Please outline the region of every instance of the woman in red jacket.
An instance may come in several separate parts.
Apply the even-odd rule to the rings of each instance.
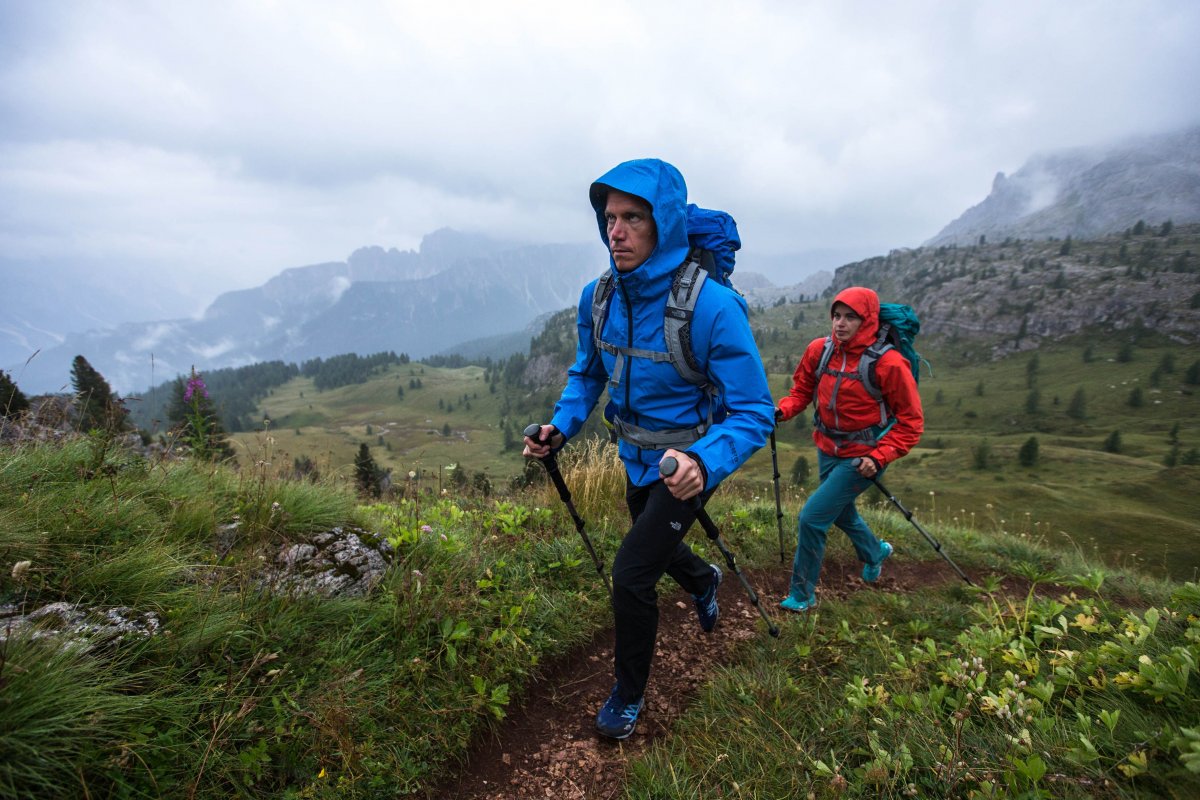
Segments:
[[[882,564],[894,550],[888,542],[877,539],[855,508],[856,498],[870,487],[871,478],[881,475],[888,464],[906,454],[918,441],[923,430],[923,411],[909,361],[895,349],[888,349],[874,364],[875,383],[882,392],[882,402],[874,399],[863,384],[858,365],[866,350],[875,342],[879,329],[879,300],[873,289],[852,286],[837,294],[831,307],[832,335],[811,341],[794,372],[792,390],[779,401],[777,411],[782,420],[791,419],[816,399],[816,416],[813,437],[818,449],[819,487],[805,503],[799,517],[798,536],[789,594],[780,604],[785,610],[801,612],[816,606],[815,589],[823,559],[828,528],[835,524],[849,536],[863,565],[862,579],[870,583],[878,579]],[[821,374],[817,374],[828,341],[833,350]]]

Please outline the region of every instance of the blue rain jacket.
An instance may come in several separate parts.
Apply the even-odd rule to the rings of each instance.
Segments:
[[[700,368],[719,389],[718,412],[708,433],[685,450],[700,461],[707,475],[706,490],[712,490],[764,444],[773,426],[774,408],[762,362],[751,332],[745,301],[735,292],[708,279],[699,294],[691,326],[692,348]],[[609,255],[614,288],[601,334],[603,341],[620,346],[665,352],[664,315],[672,278],[689,253],[686,223],[686,186],[681,174],[671,165],[653,158],[622,163],[595,181],[589,192],[603,243],[609,245],[604,214],[607,193],[610,187],[643,198],[651,205],[658,235],[657,247],[643,264],[628,273],[619,272]],[[619,418],[651,431],[693,428],[707,421],[710,400],[707,394],[682,378],[670,363],[627,357],[619,386],[609,389],[609,398]],[[552,424],[568,439],[578,432],[606,388],[616,357],[594,347],[591,312],[596,280],[583,289],[577,311],[577,358],[569,371],[567,385],[555,409]],[[631,481],[641,487],[659,479],[658,465],[665,451],[642,449],[621,440],[618,451]]]

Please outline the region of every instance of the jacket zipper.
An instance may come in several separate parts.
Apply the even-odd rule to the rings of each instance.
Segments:
[[[841,430],[840,418],[835,401],[833,409],[834,429]],[[839,373],[844,373],[846,369],[847,363],[846,353],[842,349],[841,358],[842,358],[841,365],[839,369]],[[841,445],[836,439],[834,442],[835,452],[840,455]],[[840,382],[841,378],[840,375],[836,380]],[[835,391],[838,389],[835,383]]]
[[[627,319],[627,348],[632,349],[634,345],[634,319],[626,288],[621,281],[616,281],[621,293]],[[636,416],[631,406],[631,379],[633,363],[633,357],[628,357],[625,369],[624,379],[625,408],[631,416]],[[641,458],[641,448],[638,448],[638,457]],[[635,424],[639,423],[634,420],[630,420]]]

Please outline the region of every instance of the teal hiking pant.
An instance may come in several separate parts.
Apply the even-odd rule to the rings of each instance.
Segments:
[[[882,557],[881,544],[854,507],[857,497],[871,486],[871,481],[861,476],[854,466],[855,458],[840,458],[818,451],[819,486],[802,507],[798,522],[798,540],[794,558],[790,587],[790,594],[797,599],[805,599],[813,596],[823,561],[827,533],[831,525],[836,525],[849,536],[860,561],[867,563],[877,563]]]

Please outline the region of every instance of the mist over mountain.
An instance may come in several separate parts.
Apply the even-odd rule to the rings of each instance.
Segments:
[[[71,332],[111,327],[124,322],[141,322],[189,315],[200,310],[187,289],[160,269],[152,270],[142,265],[117,265],[77,259],[58,261],[35,261],[0,258],[0,273],[3,277],[3,289],[0,293],[0,365],[18,365],[38,350],[47,350],[61,344]]]
[[[357,250],[347,260],[288,269],[257,288],[222,293],[198,319],[177,319],[119,324],[112,328],[66,335],[60,345],[43,351],[27,364],[4,364],[22,388],[30,392],[58,392],[69,380],[71,360],[80,353],[119,391],[128,393],[188,371],[240,366],[277,359],[294,362],[345,353],[402,352],[418,358],[444,350],[458,342],[520,330],[539,315],[576,304],[581,287],[605,266],[604,251],[592,245],[524,245],[445,229],[426,236],[417,252],[370,247]]]
[[[534,245],[443,229],[427,235],[417,251],[364,247],[344,260],[286,269],[260,286],[223,293],[197,318],[179,316],[184,294],[170,288],[166,272],[132,280],[91,280],[77,272],[56,273],[19,271],[9,278],[0,325],[0,364],[27,393],[55,392],[69,387],[70,361],[80,353],[120,392],[128,394],[196,368],[202,371],[274,360],[299,363],[312,358],[391,351],[417,358],[438,354],[505,356],[524,349],[545,315],[575,307],[581,287],[607,267],[604,251],[594,243]],[[998,174],[990,196],[945,227],[927,246],[936,249],[1020,241],[1031,243],[1051,239],[1100,240],[1130,229],[1141,219],[1154,231],[1168,221],[1180,227],[1200,221],[1200,126],[1180,133],[1148,137],[1105,149],[1078,149],[1036,156],[1010,177]],[[829,250],[772,257],[750,248],[740,252],[733,283],[754,305],[815,295],[853,275],[868,285],[889,286],[899,253],[850,263],[833,276],[840,254]],[[1077,281],[1103,267],[1115,283],[1146,275],[1152,263],[1173,276],[1192,273],[1192,253],[1165,235],[1148,240],[1114,241],[1058,257],[1058,247],[1017,246],[987,257],[1019,260],[1021,270],[1053,271],[1053,280]],[[938,287],[942,300],[961,301],[956,292],[944,293],[949,281],[991,281],[992,272],[972,270],[974,255],[941,251],[924,268],[943,276]],[[1158,301],[1162,292],[1184,293],[1183,278],[1160,278],[1153,293],[1140,288],[1127,294],[1141,302]],[[921,308],[932,330],[948,322],[954,309]],[[1010,276],[1001,291],[1012,292],[1024,279]],[[1031,331],[1042,327],[1042,319],[1027,309]],[[894,286],[894,298],[912,294],[913,286]],[[1125,312],[1097,297],[1097,305],[1119,315]],[[968,317],[958,314],[958,334],[965,335]],[[1026,297],[1021,308],[1033,309],[1042,299]],[[1102,322],[1081,317],[1079,324]]]
[[[980,236],[993,241],[1010,237],[1028,239],[1096,237],[1125,230],[1140,220],[1156,225],[1170,220],[1177,224],[1200,221],[1200,126],[1179,132],[1140,138],[1107,148],[1080,148],[1034,156],[1012,176],[997,173],[989,197],[957,218],[924,244],[933,246],[977,243]]]

